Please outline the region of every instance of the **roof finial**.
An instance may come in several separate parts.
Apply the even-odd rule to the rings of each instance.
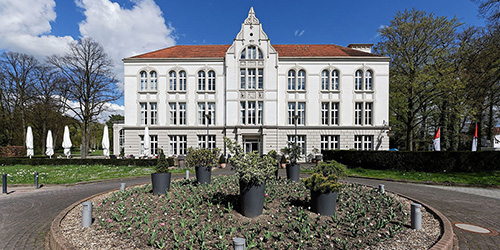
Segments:
[[[248,16],[245,20],[244,23],[247,24],[259,24],[259,20],[256,18],[255,13],[253,7],[253,5],[250,9],[249,14],[248,12]]]

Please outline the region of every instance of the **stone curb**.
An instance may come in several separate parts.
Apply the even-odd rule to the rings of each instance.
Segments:
[[[70,211],[84,202],[98,196],[119,190],[119,188],[110,190],[99,193],[83,199],[74,203],[59,213],[57,217],[52,221],[49,233],[47,235],[45,248],[53,250],[76,250],[76,248],[65,238],[60,229],[60,225],[62,221]],[[443,233],[439,239],[429,250],[453,250],[458,249],[458,241],[453,231],[451,223],[442,213],[430,206],[416,199],[394,192],[390,192],[392,193],[413,201],[418,203],[425,207],[428,211],[438,217]],[[138,184],[129,187],[143,185],[145,184]]]
[[[416,181],[406,180],[402,180],[388,179],[372,177],[354,176],[348,176],[348,178],[357,178],[362,179],[377,180],[394,182],[416,184],[441,186],[452,187],[466,187],[475,188],[496,189],[500,189],[500,185],[490,185],[474,184],[454,183],[432,182]]]

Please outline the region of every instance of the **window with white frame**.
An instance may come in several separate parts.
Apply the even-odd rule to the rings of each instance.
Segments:
[[[208,102],[208,103],[203,102],[199,102],[198,105],[198,124],[201,125],[206,125],[207,123],[207,119],[209,119],[205,116],[208,114],[210,119],[208,120],[208,124],[211,125],[215,124],[215,103]]]
[[[321,74],[321,90],[326,91],[335,91],[339,90],[339,71],[337,70],[331,70],[333,71],[327,70],[323,70]]]
[[[205,91],[206,87],[206,73],[203,71],[199,71],[198,74],[198,91]]]
[[[373,103],[371,102],[356,102],[355,105],[355,111],[354,115],[355,121],[355,125],[372,125],[373,117]]]
[[[244,68],[240,69],[240,88],[243,89],[263,89],[263,69],[253,68]]]
[[[335,150],[340,149],[340,136],[338,135],[321,135],[321,150]]]
[[[306,90],[306,72],[303,70],[299,70],[297,74],[296,71],[292,69],[288,71],[288,90],[290,91],[301,90]]]
[[[355,73],[355,90],[361,91],[362,90],[369,91],[373,90],[373,71],[371,70],[361,71],[363,70],[357,70]]]
[[[186,91],[186,82],[187,80],[185,71],[180,71],[178,72],[174,71],[170,71],[169,74],[169,80],[168,78],[169,84],[168,91]]]
[[[288,105],[288,124],[292,124],[291,125],[295,124],[295,119],[297,119],[297,125],[305,125],[306,111],[305,102],[289,102]],[[297,117],[294,116],[297,115]]]
[[[171,135],[169,136],[170,142],[170,155],[185,155],[187,150],[187,136],[185,135]]]
[[[186,103],[182,103],[172,102],[168,104],[169,108],[169,124],[172,125],[185,125],[186,123]]]
[[[173,91],[177,90],[177,73],[174,71],[170,71],[169,76],[169,90],[172,91]]]
[[[185,91],[187,90],[186,85],[187,85],[187,81],[186,72],[184,71],[180,71],[179,74],[179,91]]]
[[[199,71],[198,74],[198,91],[215,91],[216,81],[216,76],[215,71],[210,70],[210,71],[207,72],[203,71]]]
[[[150,125],[156,125],[157,123],[157,103],[151,102],[150,105],[150,115],[151,113],[150,118],[151,118],[150,121]]]
[[[263,102],[261,101],[242,101],[241,100],[240,105],[241,124],[245,124],[252,125],[262,124],[263,108]]]
[[[203,148],[214,149],[216,146],[216,136],[214,135],[209,135],[208,138],[208,145],[207,143],[207,139],[206,141],[207,135],[198,135],[198,146],[199,148]]]
[[[321,119],[322,125],[338,125],[339,123],[339,103],[337,102],[322,102],[321,105]]]
[[[208,86],[207,90],[210,91],[215,91],[216,83],[216,76],[214,71],[209,71],[208,74]]]
[[[140,72],[140,90],[143,91],[147,90],[148,88],[147,77],[147,73],[145,71],[141,71],[143,72]]]
[[[158,153],[158,135],[150,135],[150,146],[151,154],[153,155],[157,155]]]
[[[243,50],[241,54],[240,59],[263,59],[263,55],[260,49],[255,46],[249,46]]]
[[[306,135],[296,135],[298,136],[292,135],[288,135],[287,137],[287,141],[289,145],[295,143],[295,138],[297,143],[297,144],[301,149],[301,154],[304,155],[306,154]]]
[[[119,132],[119,151],[121,155],[122,150],[124,150],[125,144],[125,130],[123,129],[122,128]]]
[[[358,150],[372,150],[373,148],[373,135],[355,135],[354,142],[354,148]]]
[[[157,89],[157,72],[155,71],[151,71],[150,74],[150,90],[156,91]]]
[[[140,111],[141,123],[139,124],[143,125],[146,125],[147,123],[147,103],[140,103]]]

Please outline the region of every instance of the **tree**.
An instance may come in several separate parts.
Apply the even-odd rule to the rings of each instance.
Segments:
[[[500,0],[476,0],[477,3],[478,1],[479,7],[479,12],[481,16],[486,18],[491,24],[498,23],[500,20]]]
[[[445,61],[450,58],[456,43],[456,30],[461,25],[456,18],[450,20],[445,17],[436,17],[432,14],[413,9],[410,11],[398,12],[389,25],[379,30],[381,39],[374,50],[379,54],[391,57],[390,68],[390,113],[395,116],[404,131],[406,150],[414,150],[415,143],[414,138],[419,126],[426,123],[427,118],[434,109],[433,101],[441,94],[440,90],[441,80],[440,74],[447,74],[449,65]]]
[[[105,104],[119,99],[121,95],[115,86],[116,82],[115,76],[112,70],[113,66],[111,59],[105,52],[102,46],[91,38],[83,38],[77,42],[71,43],[69,51],[63,56],[51,56],[48,62],[57,67],[66,82],[67,95],[67,99],[63,101],[65,107],[73,112],[77,118],[81,121],[82,137],[82,158],[86,158],[88,151],[88,147],[89,129],[92,122],[96,121],[97,116],[105,109]]]
[[[1,100],[3,116],[2,118],[6,125],[5,135],[7,144],[16,145],[22,145],[26,135],[26,131],[27,123],[26,119],[27,107],[33,99],[33,95],[35,80],[35,71],[39,63],[34,57],[26,54],[8,51],[3,53],[0,57],[0,70],[3,74],[3,81],[1,94],[2,94]]]

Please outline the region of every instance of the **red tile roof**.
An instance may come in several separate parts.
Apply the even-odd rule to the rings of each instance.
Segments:
[[[378,55],[364,52],[349,48],[331,44],[332,45],[303,44],[301,45],[271,45],[277,50],[279,57],[354,57],[358,56],[369,57],[379,57]],[[231,45],[179,45],[131,57],[128,59],[151,59],[158,58],[156,59],[167,58],[223,58]]]

